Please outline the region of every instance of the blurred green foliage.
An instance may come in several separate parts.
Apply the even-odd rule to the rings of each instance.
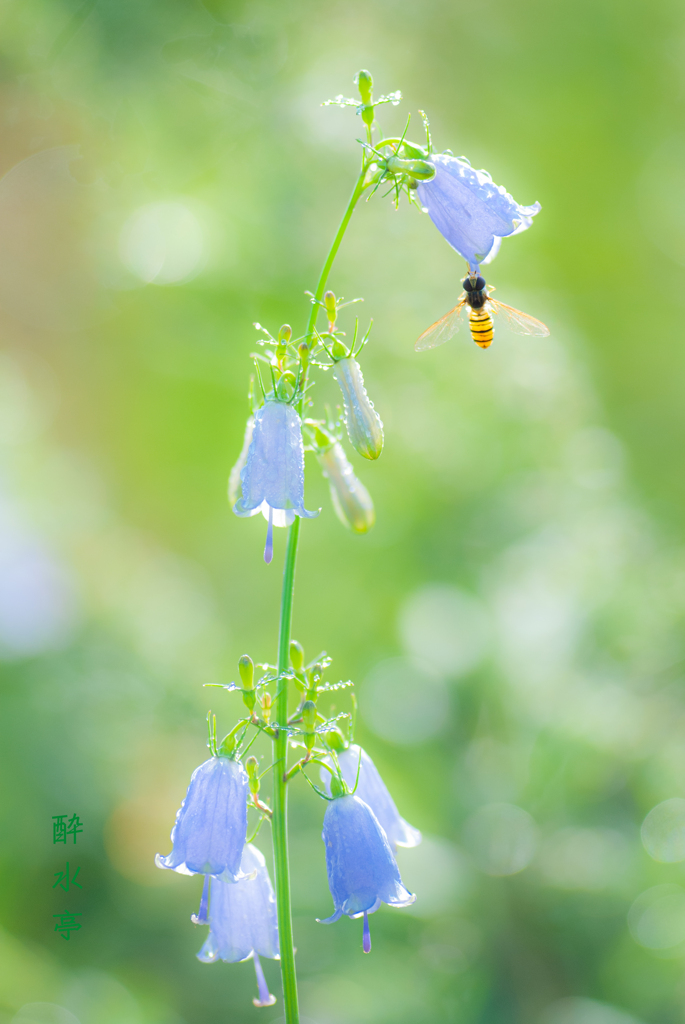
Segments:
[[[439,351],[415,355],[414,338],[457,301],[462,263],[419,212],[376,199],[357,211],[330,283],[338,295],[365,296],[361,316],[376,321],[363,361],[366,384],[386,427],[381,461],[354,467],[375,498],[378,522],[369,536],[355,537],[340,527],[314,458],[308,469],[307,506],[325,511],[303,530],[293,631],[310,656],[326,647],[336,676],[358,682],[361,735],[406,817],[427,835],[424,845],[401,855],[405,880],[419,895],[414,910],[377,913],[372,956],[362,957],[359,922],[316,925],[330,910],[320,832],[323,807],[300,779],[292,793],[292,864],[303,1015],[317,1024],[520,1024],[675,1024],[685,1018],[685,918],[678,810],[639,829],[652,807],[685,794],[683,448],[685,431],[682,269],[685,256],[683,8],[670,0],[552,4],[529,0],[334,3],[210,0],[5,0],[0,7],[0,170],[0,468],[1,894],[0,1021],[8,1024],[25,1004],[55,1003],[84,1024],[199,1024],[208,1020],[277,1022],[281,1009],[255,1010],[251,965],[201,965],[194,957],[205,935],[188,921],[199,899],[199,882],[154,869],[192,769],[205,757],[204,717],[210,704],[227,730],[239,699],[201,686],[233,679],[238,656],[274,659],[284,531],[270,568],[261,559],[265,523],[231,516],[224,485],[243,438],[254,323],[303,327],[318,269],[354,179],[361,125],[351,111],[319,106],[369,66],[379,93],[403,89],[404,103],[379,112],[386,130],[400,132],[407,111],[427,110],[437,147],[465,153],[523,203],[543,204],[531,231],[505,242],[488,275],[500,297],[550,324],[550,340],[513,337],[503,330],[484,354],[463,333]],[[135,245],[169,208],[191,216],[180,259],[196,244],[199,273],[183,283],[144,283]],[[78,813],[87,828],[67,857],[80,865],[83,890],[67,897],[84,924],[67,944],[52,928],[66,896],[51,886],[66,851],[51,844],[51,816]],[[74,1023],[26,1009],[16,1022]],[[407,712],[423,723],[421,742],[407,741]],[[264,965],[277,992],[277,964]],[[336,402],[330,379],[321,394]]]

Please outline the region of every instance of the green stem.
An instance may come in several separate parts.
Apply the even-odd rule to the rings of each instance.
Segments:
[[[299,1024],[299,1013],[293,939],[287,825],[287,732],[280,727],[274,740],[274,789],[272,827],[276,893],[284,1009],[286,1024]],[[284,570],[278,648],[278,696],[276,706],[276,726],[286,726],[288,718],[288,680],[282,676],[290,668],[290,644],[296,560],[299,536],[300,519],[297,515],[289,528]],[[357,202],[363,191],[367,162],[363,158],[361,171],[320,275],[309,319],[306,336],[309,346],[316,326],[317,315],[330,271]]]
[[[329,274],[346,230],[357,202],[364,189],[364,180],[367,169],[367,161],[363,159],[360,174],[340,224],[321,272],[314,297],[306,334],[307,343],[312,346],[311,337],[315,329],[317,317]]]
[[[287,732],[280,728],[274,741],[274,801],[272,823],[276,892],[284,1007],[286,1024],[299,1024],[298,998],[293,943],[287,826]],[[289,529],[284,569],[278,649],[278,694],[276,706],[276,723],[280,726],[286,725],[288,714],[288,681],[282,674],[288,669],[295,573],[300,519],[296,516]]]

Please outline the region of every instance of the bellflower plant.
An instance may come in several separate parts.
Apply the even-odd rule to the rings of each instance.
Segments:
[[[244,713],[219,745],[216,739],[216,715],[208,715],[210,758],[195,771],[172,832],[173,852],[156,860],[160,867],[204,877],[200,908],[192,921],[209,926],[209,935],[198,956],[203,962],[254,960],[259,989],[258,1007],[272,1004],[258,957],[280,958],[285,1024],[299,1024],[288,850],[287,788],[301,778],[328,804],[322,821],[326,863],[334,910],[329,923],[345,915],[364,918],[363,950],[371,951],[368,917],[383,904],[404,908],[416,899],[403,885],[394,855],[397,846],[416,846],[421,834],[401,817],[370,756],[353,742],[356,705],[351,681],[327,679],[331,659],[323,652],[307,663],[302,646],[291,637],[296,562],[301,522],[320,513],[305,509],[305,452],[313,453],[329,485],[334,510],[344,526],[361,535],[374,526],[374,502],[343,447],[344,433],[358,456],[375,463],[383,449],[383,426],[367,392],[361,365],[371,326],[360,336],[359,318],[342,329],[345,303],[327,286],[336,256],[359,199],[374,197],[382,187],[396,206],[403,195],[420,209],[425,209],[453,247],[467,259],[472,270],[495,253],[499,238],[527,228],[539,207],[521,207],[484,172],[473,171],[465,159],[434,153],[426,119],[426,145],[407,140],[407,128],[400,137],[380,137],[376,120],[377,108],[400,103],[399,91],[374,99],[371,74],[361,70],[356,79],[360,98],[337,97],[329,103],[356,109],[363,126],[360,165],[352,193],[322,267],[300,335],[285,323],[274,334],[260,325],[249,392],[249,413],[241,451],[229,477],[229,499],[237,516],[247,518],[261,512],[268,521],[265,561],[273,561],[273,526],[288,526],[276,662],[255,664],[249,655],[240,657],[238,682],[208,684],[243,702]],[[261,854],[251,842],[266,821],[272,826],[275,894]],[[313,384],[329,375],[338,385],[342,406],[315,405]],[[268,775],[272,783],[270,798],[261,796],[262,780]],[[349,700],[337,714],[329,698]],[[311,776],[322,771],[323,789]],[[266,742],[272,745],[264,766]]]

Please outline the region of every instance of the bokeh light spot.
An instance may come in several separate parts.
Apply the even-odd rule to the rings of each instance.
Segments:
[[[666,863],[675,863],[685,860],[685,798],[672,798],[657,805],[648,813],[642,825],[641,836],[644,847],[654,860]]]
[[[652,888],[643,893],[635,900],[628,913],[628,926],[633,937],[638,944],[651,950],[664,950],[671,949],[685,942],[685,892],[680,886],[673,884],[664,884]]]
[[[555,833],[546,840],[541,850],[541,863],[543,875],[547,883],[560,889],[594,891],[600,891],[624,876],[628,858],[627,842],[621,834],[610,829],[564,828]]]
[[[408,597],[400,612],[398,624],[400,639],[412,657],[443,675],[456,677],[464,675],[479,663],[486,651],[488,636],[488,624],[485,611],[479,602],[456,587],[442,584],[433,584],[421,588]]]
[[[67,1009],[57,1004],[42,1002],[36,1002],[23,1005],[11,1021],[11,1024],[80,1024],[79,1020]]]
[[[448,699],[445,684],[438,678],[408,658],[393,658],[382,662],[373,669],[364,683],[362,708],[365,721],[377,735],[391,742],[403,745],[421,743],[442,731],[448,724]]]
[[[486,873],[495,876],[506,876],[515,874],[525,869],[535,854],[537,846],[537,826],[531,815],[523,809],[515,805],[506,803],[493,803],[481,807],[465,823],[463,835],[465,847],[469,850],[479,868]]]
[[[449,913],[469,888],[469,869],[463,856],[456,846],[443,838],[424,835],[420,846],[409,849],[398,848],[396,856],[403,882],[417,897],[416,902],[406,909],[416,917],[431,917],[437,914]]]
[[[634,1017],[611,1005],[586,998],[571,997],[559,1000],[547,1007],[540,1018],[540,1024],[641,1024]]]
[[[163,285],[177,283],[189,280],[201,270],[205,255],[205,232],[196,214],[184,203],[176,201],[150,203],[135,211],[123,226],[119,242],[119,252],[123,263],[136,277],[145,282]]]

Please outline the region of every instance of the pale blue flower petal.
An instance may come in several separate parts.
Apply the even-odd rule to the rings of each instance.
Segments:
[[[357,745],[352,744],[345,750],[338,753],[338,760],[345,780],[350,790],[354,789],[359,768],[359,774],[356,795],[370,806],[384,830],[393,849],[398,846],[413,847],[421,843],[421,833],[402,818],[374,763],[367,753]],[[321,768],[321,779],[328,793],[330,791],[330,773]]]
[[[413,903],[416,897],[403,886],[393,852],[386,836],[371,808],[357,796],[347,795],[329,802],[324,818],[322,837],[326,851],[326,861],[329,885],[336,912],[323,923],[331,923],[343,914],[354,917],[373,912],[384,902],[392,906],[401,907]]]
[[[531,225],[533,216],[540,210],[540,203],[521,207],[503,187],[495,185],[487,172],[475,170],[466,159],[443,154],[435,154],[430,157],[436,168],[436,175],[430,180],[418,184],[418,196],[433,222],[452,247],[468,261],[471,271],[477,271],[480,264],[494,258],[500,239],[527,229]]]
[[[310,518],[318,515],[319,511],[307,511],[304,507],[304,451],[301,432],[301,422],[297,411],[288,403],[271,399],[255,414],[254,429],[247,456],[247,462],[241,473],[242,495],[234,507],[234,512],[242,517],[253,515],[262,510],[264,502],[275,510],[291,510],[299,516]]]
[[[172,852],[165,857],[157,854],[155,860],[158,867],[174,870],[183,874],[209,874],[232,883],[243,877],[240,866],[246,837],[248,781],[247,774],[240,762],[224,757],[213,757],[198,767],[192,775],[186,796],[177,814],[171,837],[173,845]]]
[[[241,864],[244,879],[235,884],[230,884],[213,877],[210,882],[209,921],[209,936],[197,956],[201,961],[210,963],[219,960],[234,962],[249,959],[254,953],[277,960],[279,952],[276,902],[263,855],[254,845],[248,843],[244,848]]]

